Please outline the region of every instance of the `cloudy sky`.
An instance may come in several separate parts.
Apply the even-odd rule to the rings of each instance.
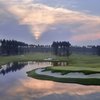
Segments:
[[[53,40],[54,41],[69,41],[74,45],[86,45],[93,44],[100,45],[100,0],[0,0],[0,39],[6,38],[7,39],[13,39],[23,41],[27,43],[34,43],[47,44],[51,44]]]

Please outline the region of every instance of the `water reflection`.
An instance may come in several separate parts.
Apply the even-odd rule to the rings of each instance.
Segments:
[[[5,75],[11,72],[15,72],[19,70],[20,70],[26,66],[24,65],[29,65],[27,64],[31,65],[36,63],[38,66],[42,66],[40,65],[44,63],[45,65],[46,62],[31,62],[33,61],[29,62],[22,62],[24,63],[20,62],[17,62],[9,63],[3,66],[2,67],[4,68],[0,69],[0,74]],[[48,64],[51,65],[52,64],[54,66],[66,66],[67,64],[67,62],[60,62],[57,61],[53,62],[47,62]]]
[[[2,98],[2,100],[100,100],[100,86],[86,86],[77,84],[73,84],[61,83],[50,81],[39,80],[32,78],[27,77],[27,76],[26,72],[33,69],[43,67],[49,66],[52,64],[48,62],[39,62],[41,63],[33,62],[29,62],[27,63],[13,63],[3,66],[4,67],[0,70],[4,70],[5,74],[4,75],[6,76],[0,75],[0,98]],[[15,66],[15,70],[14,68]],[[7,74],[8,73],[10,74]],[[6,74],[8,75],[5,75]]]
[[[51,65],[56,66],[67,66],[69,64],[65,61],[59,62],[60,61],[55,61],[51,63],[53,64]]]
[[[98,100],[100,99],[99,97],[100,94],[98,93],[99,95],[97,95],[96,94],[97,92],[100,92],[100,86],[86,86],[74,84],[66,84],[58,83],[50,81],[43,81],[32,79],[24,79],[26,80],[21,80],[19,81],[20,85],[13,86],[5,92],[7,93],[5,94],[9,94],[10,98],[9,100],[16,100],[14,99],[18,100],[14,97],[18,96],[20,99],[21,100],[66,100],[68,99],[66,98],[70,98],[68,100],[77,100],[78,97],[79,99],[78,100]],[[94,97],[91,98],[92,95],[95,95]],[[84,99],[85,96],[88,99]],[[98,97],[98,99],[94,99],[97,97]],[[60,99],[57,99],[58,98]],[[62,99],[63,98],[65,99]],[[71,99],[72,98],[74,99]]]
[[[3,68],[0,70],[0,74],[4,75],[11,72],[15,72],[19,70],[20,70],[25,67],[26,64],[27,66],[27,63],[14,62],[13,63],[9,63],[5,65],[4,64],[5,68]],[[3,66],[2,65],[2,67],[3,67]]]

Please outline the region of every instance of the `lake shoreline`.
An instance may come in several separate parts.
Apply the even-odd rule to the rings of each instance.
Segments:
[[[47,72],[44,72],[44,69],[46,68],[40,68],[27,72],[27,75],[30,77],[43,80],[48,80],[57,82],[66,83],[75,83],[85,85],[100,85],[100,79],[98,78],[80,78],[82,77],[78,78],[74,78],[62,77],[61,76],[64,76],[62,75],[61,74],[60,72],[60,77],[59,76],[59,72],[58,74],[56,73],[51,73],[51,74]]]
[[[28,53],[28,54],[19,55],[5,56],[0,56],[0,69],[1,67],[1,66],[7,64],[7,63],[16,62],[24,62],[27,61],[25,62],[30,61],[42,62],[46,62],[46,60],[43,60],[51,56],[51,54],[49,53],[34,53],[36,54],[32,53]]]
[[[44,71],[46,69],[44,68],[39,68],[35,70],[35,73],[41,75],[54,76],[52,77],[59,78],[83,78],[81,79],[88,78],[95,78],[100,79],[100,73],[96,73],[95,71],[95,75],[93,72],[93,74],[85,75],[84,72],[80,71],[82,72],[78,71],[72,72],[73,71],[68,71],[68,73],[64,74],[63,74],[60,72]]]

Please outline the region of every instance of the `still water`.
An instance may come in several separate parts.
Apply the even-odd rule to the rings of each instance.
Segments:
[[[32,78],[28,77],[26,73],[26,72],[36,68],[47,67],[45,66],[49,66],[52,64],[49,62],[27,62],[23,63],[20,62],[16,63],[12,63],[5,65],[1,66],[4,68],[0,69],[0,100],[100,100],[100,86],[85,86],[85,85],[61,83],[50,81],[39,80]]]

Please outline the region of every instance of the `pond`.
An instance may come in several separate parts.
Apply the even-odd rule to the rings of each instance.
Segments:
[[[49,66],[52,64],[49,62],[23,62],[25,63],[20,62],[13,63],[7,64],[2,66],[2,69],[0,69],[0,100],[100,100],[100,86],[89,86],[76,84],[62,83],[55,82],[51,81],[39,80],[32,78],[28,77],[26,73],[26,72],[36,68],[47,67],[45,66]]]

